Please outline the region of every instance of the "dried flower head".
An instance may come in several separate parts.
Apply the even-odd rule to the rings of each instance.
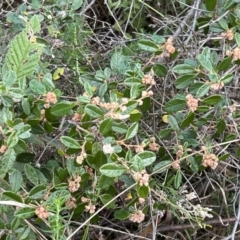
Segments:
[[[180,161],[178,160],[174,160],[176,161],[173,161],[171,165],[173,169],[176,169],[177,170],[181,168],[180,165]]]
[[[218,83],[213,83],[210,85],[210,89],[213,91],[221,90],[224,86],[224,83],[222,82],[216,82]]]
[[[78,122],[81,121],[83,116],[77,113],[74,113],[73,118],[72,116],[72,121]]]
[[[82,177],[78,176],[74,179],[70,179],[68,182],[68,188],[70,192],[75,192],[79,189],[80,185],[81,178]]]
[[[57,98],[55,93],[53,92],[48,92],[45,96],[44,100],[45,102],[44,106],[46,107],[44,108],[49,108],[50,106],[50,104],[54,104],[57,103]]]
[[[136,211],[135,213],[131,214],[129,220],[133,222],[141,223],[143,220],[144,222],[145,214],[140,210]]]
[[[225,32],[221,33],[221,37],[226,38],[230,41],[232,41],[234,38],[234,34],[232,29],[228,29],[227,32]]]
[[[69,209],[71,209],[76,208],[77,204],[76,206],[76,199],[73,197],[71,197],[66,201],[65,206]]]
[[[142,172],[135,172],[133,175],[133,179],[134,177],[135,181],[138,181],[140,186],[148,186],[149,182],[149,173],[148,175],[144,169]]]
[[[148,85],[155,85],[156,83],[154,79],[151,75],[146,75],[148,74],[144,75],[144,77],[142,79],[142,83]]]
[[[135,152],[138,153],[145,151],[144,150],[145,144],[143,144],[135,146]]]
[[[100,103],[100,99],[97,95],[97,97],[93,97],[91,101],[92,104],[99,105]]]
[[[189,94],[186,96],[187,104],[188,108],[189,106],[190,111],[194,112],[195,111],[197,110],[198,104],[198,100],[194,98],[191,94]]]
[[[145,203],[145,199],[140,197],[139,199],[138,197],[138,202],[141,204]]]
[[[5,153],[7,149],[7,146],[6,145],[2,145],[0,148],[0,153]]]
[[[149,148],[151,151],[158,151],[160,147],[159,144],[158,145],[155,141],[155,137],[151,137],[150,139]]]
[[[49,215],[49,213],[46,208],[45,208],[42,206],[38,206],[35,211],[35,214],[41,219],[47,219]]]
[[[192,193],[186,194],[186,198],[189,202],[190,201],[193,199],[197,198],[197,196],[195,192],[190,192]]]
[[[213,216],[214,215],[207,213],[213,210],[209,208],[203,208],[200,204],[196,204],[198,205],[194,206],[194,210],[195,216],[198,216],[202,218],[203,219],[207,218],[205,217],[212,218]]]
[[[202,164],[204,167],[208,167],[208,166],[212,168],[213,170],[216,169],[216,168],[218,164],[218,157],[214,154],[206,153],[203,155],[203,159]]]
[[[96,206],[94,205],[90,202],[89,203],[89,204],[85,206],[85,211],[89,212],[87,211],[89,211],[90,215],[91,214],[95,213]]]
[[[166,50],[168,54],[173,54],[176,50],[174,46],[173,45],[173,38],[171,37],[169,37],[164,45],[164,49]]]

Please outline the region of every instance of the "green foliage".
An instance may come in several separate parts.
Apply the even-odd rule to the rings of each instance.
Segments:
[[[238,141],[239,133],[234,133],[229,123],[239,117],[231,98],[222,93],[223,88],[232,83],[234,75],[232,70],[240,63],[227,38],[221,54],[210,47],[201,48],[195,56],[181,60],[181,52],[176,50],[172,39],[155,34],[147,35],[135,43],[136,49],[129,47],[128,55],[123,48],[118,47],[112,51],[107,62],[101,61],[97,66],[93,66],[88,58],[91,51],[86,39],[93,34],[82,15],[77,13],[85,8],[85,1],[49,1],[44,7],[40,1],[31,1],[29,6],[42,14],[21,16],[27,11],[26,4],[21,5],[17,13],[10,12],[7,16],[16,35],[11,41],[1,63],[0,84],[0,177],[2,191],[0,213],[0,227],[7,230],[3,238],[10,239],[39,239],[70,239],[75,232],[87,225],[83,234],[83,239],[87,239],[91,223],[100,223],[103,208],[108,215],[117,220],[129,219],[134,222],[144,222],[144,216],[170,210],[179,222],[183,217],[201,228],[206,217],[210,217],[210,210],[194,203],[184,191],[183,185],[191,185],[210,170],[215,170],[221,161],[227,161],[230,155],[226,150],[229,145]],[[206,35],[210,31],[218,34],[233,29],[233,42],[240,46],[238,1],[206,1],[203,5],[203,16],[197,19],[197,28],[203,30]],[[115,21],[113,28],[119,33],[126,34],[128,25],[136,29],[146,26],[141,17],[150,7],[140,1],[120,1],[116,3],[109,1],[107,5],[111,14],[120,13],[122,21]],[[43,29],[47,31],[48,37],[59,41],[64,44],[52,48],[45,38]],[[171,77],[175,93],[166,97],[166,83]],[[214,11],[230,11],[224,17],[212,22]],[[138,52],[144,59],[129,54],[132,50]],[[236,148],[236,157],[240,156],[240,149]],[[75,87],[71,89],[67,84],[67,80]],[[134,219],[139,212],[142,219]],[[130,13],[122,10],[126,8],[130,9]],[[222,145],[225,150],[217,151]],[[151,202],[151,209],[148,205],[147,199]],[[84,223],[76,228],[78,222]],[[239,127],[233,124],[235,131]]]

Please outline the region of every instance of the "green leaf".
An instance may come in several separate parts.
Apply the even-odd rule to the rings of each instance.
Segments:
[[[11,133],[7,140],[7,144],[8,148],[11,148],[15,146],[18,142],[19,138],[18,137],[18,133],[15,131]]]
[[[107,163],[107,158],[105,154],[104,155],[103,151],[99,151],[95,156],[88,155],[87,157],[87,161],[90,167],[96,170],[99,170],[100,167]]]
[[[84,83],[84,88],[88,96],[91,97],[93,96],[93,88],[91,84],[87,82]]]
[[[222,79],[221,77],[221,83],[222,81],[225,85],[231,82],[234,76],[233,74],[229,74],[225,75]]]
[[[26,163],[33,162],[33,161],[35,158],[35,154],[27,152],[21,152],[23,153],[18,154],[16,158],[16,161],[22,163]]]
[[[83,2],[83,0],[74,0],[70,1],[72,2],[71,10],[74,11],[78,9],[82,6]]]
[[[121,210],[117,210],[114,214],[114,218],[120,220],[124,220],[129,218],[130,214],[131,213],[123,209],[119,209]]]
[[[39,81],[35,79],[34,79],[30,81],[29,84],[30,87],[32,91],[38,94],[42,94],[40,95],[46,94],[46,89],[44,85]]]
[[[76,104],[74,103],[61,102],[56,104],[50,109],[51,114],[57,117],[61,117],[69,113],[72,108],[75,107]]]
[[[196,93],[196,97],[200,98],[201,97],[202,97],[207,94],[210,88],[210,85],[209,84],[205,84],[203,85],[198,89]]]
[[[17,80],[17,76],[15,72],[16,71],[9,70],[7,70],[3,72],[2,80],[4,85],[8,88],[12,86],[16,81]]]
[[[217,2],[217,0],[205,0],[206,9],[209,11],[213,11],[215,9]]]
[[[186,100],[174,99],[169,101],[165,104],[164,109],[165,111],[169,113],[174,112],[176,112],[182,110],[186,105]]]
[[[229,29],[228,24],[228,22],[223,18],[221,18],[218,22],[218,23],[222,28],[223,29],[226,31]]]
[[[5,153],[2,159],[1,158],[2,164],[2,169],[4,172],[5,173],[9,172],[9,170],[11,170],[15,162],[16,157],[15,150],[14,152],[13,148],[9,148]]]
[[[189,75],[185,75],[178,78],[174,83],[174,85],[175,85],[177,89],[184,89],[189,86],[189,85],[193,83],[193,82],[196,77],[196,75],[194,74],[187,74]]]
[[[28,195],[30,199],[34,199],[34,200],[38,199],[42,199],[47,192],[47,186],[45,185],[37,185],[39,186],[35,186],[34,189],[33,187],[29,193],[29,195]]]
[[[182,183],[182,174],[180,170],[177,170],[177,172],[174,178],[174,186],[177,190],[181,185]]]
[[[130,78],[126,78],[124,82],[125,85],[131,87],[133,85],[141,85],[142,84],[142,80],[140,78],[134,77],[128,77]]]
[[[24,167],[24,171],[26,176],[29,181],[35,185],[38,185],[39,182],[38,175],[35,168],[34,168],[29,164],[25,164]]]
[[[110,132],[112,128],[113,124],[113,119],[111,118],[107,118],[103,120],[100,124],[99,129],[100,133],[104,135]]]
[[[234,37],[238,47],[240,47],[240,34],[237,32],[235,32]]]
[[[70,137],[66,136],[62,136],[60,139],[60,140],[62,143],[62,144],[68,148],[76,149],[80,149],[81,146],[80,145],[76,140]]]
[[[26,207],[22,208],[18,210],[15,211],[14,216],[18,218],[25,219],[27,219],[33,217],[35,214],[35,209],[30,207]]]
[[[31,111],[31,107],[29,102],[27,98],[22,98],[21,107],[22,105],[23,110],[26,115],[30,115]]]
[[[225,71],[230,68],[232,62],[232,58],[230,57],[228,57],[224,59],[219,63],[218,68],[219,71]]]
[[[102,97],[104,96],[107,91],[108,87],[108,84],[107,83],[103,83],[100,87],[99,90],[99,96]]]
[[[143,198],[147,198],[149,193],[149,187],[145,186],[139,186],[137,189],[137,190],[139,197]]]
[[[118,177],[125,173],[126,171],[125,167],[122,166],[114,163],[106,163],[108,164],[104,164],[100,169],[101,174],[102,174],[108,177]]]
[[[164,160],[166,161],[161,161],[154,166],[153,171],[155,172],[157,171],[159,173],[165,172],[167,169],[171,167],[171,165],[172,161],[170,160]]]
[[[21,196],[13,192],[8,191],[4,191],[6,192],[1,193],[9,199],[22,203],[23,201]]]
[[[156,76],[161,77],[165,77],[167,75],[168,69],[163,65],[159,64],[155,64],[152,69],[153,69],[154,72]]]
[[[104,116],[104,113],[102,109],[97,106],[93,104],[87,104],[85,108],[85,111],[90,117],[95,118],[100,118]]]
[[[103,205],[108,204],[106,203],[111,202],[105,207],[108,209],[113,209],[115,206],[115,201],[110,202],[113,198],[114,197],[109,194],[103,194],[99,196],[100,200],[102,201]]]
[[[16,74],[18,79],[19,78],[24,78],[32,74],[38,65],[42,51],[43,45],[36,43],[31,43],[28,38],[26,30],[19,34],[12,40],[8,51],[5,59],[5,63],[6,67],[10,70],[13,70]]]
[[[209,97],[208,97],[201,101],[203,102],[203,103],[211,105],[214,105],[218,103],[222,100],[222,97],[219,95],[213,95]]]
[[[108,189],[114,182],[114,178],[105,176],[106,175],[102,175],[99,180],[98,184],[99,188],[104,189]]]
[[[14,105],[14,102],[12,98],[8,96],[4,95],[2,95],[1,98],[2,104],[6,107],[10,107]]]
[[[197,57],[197,59],[204,68],[210,72],[214,71],[213,70],[213,68],[212,63],[208,57],[202,54],[199,54]]]
[[[159,50],[158,44],[157,46],[154,42],[153,42],[149,40],[140,40],[138,43],[138,45],[142,50],[150,52],[155,52]]]
[[[118,122],[113,122],[112,129],[115,133],[125,134],[127,132],[128,128],[127,124],[126,124],[122,122],[116,123]]]
[[[137,105],[138,107],[138,102],[136,100],[132,100],[128,102],[126,106],[128,108],[120,114],[124,115],[129,114],[135,109],[136,109]]]
[[[31,126],[27,124],[25,124],[22,128],[18,130],[18,137],[22,139],[26,139],[30,137],[31,135],[31,131],[30,133],[31,129]]]
[[[195,68],[192,66],[188,64],[178,64],[180,65],[176,65],[172,70],[174,72],[180,74],[184,74],[193,73],[195,72]]]
[[[136,156],[140,158],[142,161],[143,166],[145,167],[150,165],[156,160],[156,156],[155,153],[154,153],[150,151],[145,151],[138,153]]]
[[[194,118],[194,112],[192,112],[190,111],[188,115],[182,122],[180,126],[182,129],[187,127],[193,122]]]
[[[132,99],[136,99],[139,95],[142,90],[138,87],[139,86],[135,84],[131,86],[130,93],[130,98]]]
[[[131,69],[129,62],[129,61],[128,57],[124,56],[121,52],[115,52],[112,56],[110,62],[111,68],[114,73],[119,74],[123,74],[127,72],[127,71]]]
[[[142,113],[138,110],[136,109],[132,111],[130,115],[130,121],[133,122],[138,122],[142,117]]]
[[[131,139],[135,136],[136,136],[136,135],[138,132],[138,123],[136,122],[132,124],[129,128],[126,134],[125,138],[126,140]]]
[[[22,174],[17,170],[13,171],[9,176],[9,182],[11,186],[11,189],[15,192],[17,192],[21,187],[23,181]]]
[[[176,120],[174,116],[170,115],[168,115],[168,122],[171,127],[174,131],[178,132],[180,129]]]
[[[139,156],[135,155],[130,161],[131,161],[131,167],[132,169],[133,167],[134,171],[139,172],[141,172],[144,168],[142,160]]]

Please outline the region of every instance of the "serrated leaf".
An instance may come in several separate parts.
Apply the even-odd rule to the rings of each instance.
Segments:
[[[57,117],[60,117],[65,115],[69,113],[71,109],[75,106],[75,103],[60,102],[60,103],[55,104],[50,110],[51,114]]]
[[[11,133],[7,140],[7,144],[8,148],[11,148],[15,146],[18,142],[19,138],[18,137],[18,133],[15,131]]]
[[[108,164],[104,164],[100,169],[101,174],[102,174],[108,177],[118,177],[125,173],[126,171],[125,167],[122,166],[114,163],[106,163]]]
[[[15,211],[14,216],[18,218],[25,219],[27,219],[35,215],[35,209],[30,207],[26,207],[19,209]]]
[[[185,75],[178,78],[174,83],[174,85],[175,85],[177,89],[184,89],[190,85],[191,84],[192,84],[196,76],[195,74],[188,74],[190,75]]]
[[[149,40],[140,40],[138,43],[138,45],[142,50],[150,52],[155,52],[159,50],[158,45],[157,45],[153,42]]]
[[[31,107],[29,102],[27,98],[22,98],[21,107],[22,105],[23,110],[26,115],[30,115],[31,111]]]
[[[170,160],[164,160],[166,161],[161,161],[154,166],[153,171],[155,172],[157,171],[159,173],[165,172],[167,169],[171,167],[171,165],[172,161]]]
[[[62,144],[68,148],[76,149],[80,149],[81,146],[80,145],[76,140],[70,137],[66,136],[62,136],[60,139],[60,140],[62,143]]]
[[[104,113],[102,109],[97,106],[93,104],[87,104],[85,107],[85,111],[90,117],[95,118],[100,118],[104,116]]]
[[[7,173],[10,169],[11,170],[15,162],[16,156],[15,151],[11,148],[9,148],[5,153],[2,159],[1,158],[2,164],[2,170],[5,172],[3,173]]]
[[[137,84],[133,84],[131,87],[130,92],[130,98],[132,99],[136,99],[139,95],[142,90],[139,88]]]
[[[178,99],[174,99],[169,101],[165,104],[164,109],[165,111],[169,113],[174,112],[176,112],[181,110],[186,106],[186,102],[187,101]]]
[[[132,124],[129,128],[126,134],[125,138],[126,140],[131,139],[138,133],[138,123],[136,122]]]
[[[100,133],[104,135],[108,133],[110,131],[111,131],[113,123],[113,119],[111,118],[106,118],[108,119],[104,119],[100,124],[99,129]]]

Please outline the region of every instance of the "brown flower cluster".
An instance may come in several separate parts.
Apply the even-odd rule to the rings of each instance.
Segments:
[[[208,166],[212,168],[213,170],[216,169],[216,168],[218,164],[218,158],[215,154],[205,153],[203,156],[203,160],[202,164],[204,167],[208,167]]]
[[[173,161],[171,165],[172,167],[172,168],[177,170],[181,168],[180,165],[180,160],[176,160],[174,161]]]
[[[84,203],[88,203],[89,204],[85,206],[85,211],[88,212],[88,210],[90,214],[96,213],[95,212],[96,206],[91,203],[91,199],[83,197],[81,197],[81,201]]]
[[[216,82],[218,83],[213,83],[210,85],[210,89],[213,91],[217,91],[222,89],[224,87],[224,83],[222,82]]]
[[[140,186],[148,186],[149,182],[149,173],[148,175],[144,169],[142,172],[135,172],[133,175],[133,179],[134,177],[135,181],[138,181]]]
[[[47,219],[49,215],[49,213],[46,208],[45,208],[42,206],[38,206],[35,211],[35,214],[41,219]]]
[[[43,122],[47,122],[47,120],[45,116],[45,109],[41,109],[40,113],[41,115],[41,119]]]
[[[155,85],[156,83],[154,79],[151,75],[146,75],[148,74],[144,75],[144,77],[142,79],[142,83],[148,85]]]
[[[144,98],[148,97],[153,96],[153,91],[149,90],[151,91],[142,91],[142,94],[141,94],[143,98]]]
[[[226,38],[231,41],[234,39],[234,34],[232,30],[233,29],[228,29],[227,32],[225,32],[221,33],[221,37]]]
[[[83,116],[77,113],[74,113],[73,118],[72,116],[72,121],[76,122],[80,122],[81,121]]]
[[[84,168],[86,172],[90,175],[90,178],[93,178],[94,176],[93,169],[86,165],[85,164]]]
[[[150,139],[149,148],[151,151],[156,151],[154,152],[158,151],[160,146],[158,146],[160,145],[155,142],[156,141],[155,137],[151,137]]]
[[[145,145],[146,144],[142,143],[139,145],[135,146],[135,152],[138,153],[145,151],[144,150]]]
[[[198,99],[196,99],[190,94],[189,93],[186,97],[187,103],[188,108],[189,106],[190,111],[194,112],[195,111],[197,110],[198,104]]]
[[[80,185],[81,178],[82,177],[78,176],[74,179],[71,178],[68,182],[68,188],[70,192],[75,192],[79,189]]]
[[[133,222],[142,223],[140,222],[144,221],[145,215],[141,210],[137,210],[135,213],[131,214],[129,220]]]
[[[7,149],[7,146],[6,145],[2,145],[0,148],[0,153],[5,153]]]
[[[236,61],[240,59],[240,48],[239,47],[235,47],[237,48],[233,49],[233,51],[227,51],[226,54],[227,56],[232,57],[234,61]]]
[[[49,108],[51,104],[53,104],[57,103],[57,98],[54,92],[48,92],[45,96],[44,100],[45,102],[44,106],[45,108]]]
[[[76,208],[77,204],[76,206],[76,199],[74,197],[70,197],[70,199],[69,197],[65,204],[65,206],[69,209],[71,209]]]
[[[166,50],[168,54],[173,54],[176,50],[174,46],[173,45],[173,38],[171,37],[169,37],[164,45],[164,49]]]

